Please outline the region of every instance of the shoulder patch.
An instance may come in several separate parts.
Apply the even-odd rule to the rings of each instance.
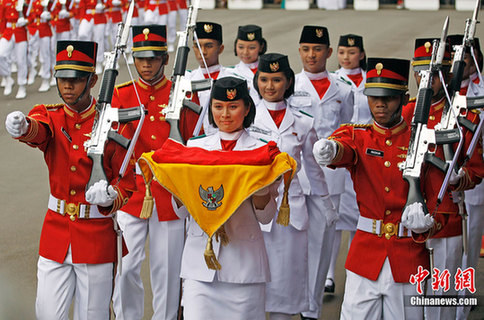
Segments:
[[[416,97],[413,97],[409,99],[409,102],[415,102],[416,101]]]
[[[134,83],[134,80],[131,80],[129,81],[115,86],[116,90],[117,89],[125,87]]]
[[[351,86],[352,84],[351,82],[347,80],[342,77],[340,77],[337,79],[344,83]]]
[[[188,140],[194,140],[199,139],[207,136],[205,135],[207,134],[203,134],[195,137],[193,137]]]
[[[341,124],[340,127],[344,127],[347,126],[357,128],[367,128],[372,127],[372,124],[359,124],[351,123],[347,123],[345,124]]]
[[[315,118],[313,116],[306,112],[302,110],[299,110],[299,112],[311,118]]]

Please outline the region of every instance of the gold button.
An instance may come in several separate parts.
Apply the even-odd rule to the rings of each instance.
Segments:
[[[385,215],[390,215],[391,214],[391,210],[386,210],[385,213]]]
[[[385,227],[385,232],[387,233],[391,233],[389,234],[393,233],[394,229],[393,224],[387,224]]]
[[[389,187],[385,187],[384,191],[385,190],[387,193],[391,190],[390,189]]]
[[[74,172],[78,169],[74,166],[71,166],[70,169],[73,173]]]
[[[74,194],[75,196],[77,192],[74,190],[70,190],[70,195],[74,196]]]
[[[154,135],[152,135],[151,138],[152,140],[156,140],[156,136]]]
[[[385,237],[388,241],[391,237],[391,234],[387,233],[386,232]]]
[[[78,129],[82,128],[81,127],[81,124],[75,124],[75,128]]]
[[[429,120],[435,120],[435,116],[431,115],[430,117],[429,115]]]
[[[387,146],[391,146],[392,145],[392,141],[390,140],[386,140],[386,144]]]
[[[154,101],[155,99],[155,97],[153,96],[151,96],[149,97],[151,101]]]
[[[79,148],[79,146],[77,145],[73,145],[73,149],[76,150],[80,149]]]
[[[159,118],[160,121],[165,121],[165,117],[161,116]]]
[[[155,119],[156,118],[152,115],[151,117],[150,115],[150,121],[152,121],[152,123]]]
[[[385,161],[384,165],[386,166],[384,167],[390,167],[391,164],[390,161]]]

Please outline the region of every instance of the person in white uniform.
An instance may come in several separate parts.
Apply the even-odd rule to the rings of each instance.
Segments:
[[[311,152],[313,144],[317,139],[317,135],[313,125],[313,118],[303,111],[299,111],[295,106],[298,97],[291,97],[294,89],[294,74],[289,64],[287,56],[276,53],[260,55],[258,70],[254,78],[254,86],[262,99],[257,107],[257,112],[254,123],[249,129],[251,135],[265,141],[274,141],[282,152],[286,152],[297,161],[298,172],[303,162],[311,188],[311,192],[317,199],[317,206],[331,210],[333,206],[328,196],[328,191],[323,170],[316,162]],[[285,227],[273,222],[263,229],[268,253],[272,281],[267,284],[266,311],[270,313],[270,319],[291,319],[292,314],[299,313],[309,309],[308,284],[308,232],[309,218],[304,194],[296,173],[291,183],[289,190],[289,205],[291,209],[289,225]],[[282,199],[282,189],[279,189],[278,204]]]
[[[225,246],[217,240],[213,241],[214,254],[222,267],[218,270],[209,269],[204,258],[204,252],[208,238],[194,219],[189,219],[187,237],[183,253],[181,275],[184,280],[183,299],[185,320],[242,320],[246,319],[257,320],[265,320],[265,283],[270,281],[270,270],[264,240],[259,223],[268,224],[274,216],[276,211],[274,196],[278,193],[275,188],[271,193],[272,185],[263,188],[244,201],[223,226],[229,241]],[[251,137],[245,130],[253,122],[256,110],[248,91],[246,80],[234,77],[225,77],[216,81],[212,90],[209,117],[210,124],[220,129],[214,135],[194,138],[188,141],[188,147],[198,147],[208,150],[250,150],[263,146],[264,142]],[[175,209],[181,220],[188,216],[188,210],[177,200]]]
[[[363,93],[366,77],[366,56],[363,45],[363,37],[353,34],[348,34],[340,36],[337,52],[338,61],[340,68],[335,71],[335,75],[350,83],[354,99],[354,112],[350,123],[359,124],[369,124],[372,120],[367,98]],[[346,172],[345,181],[345,192],[341,195],[339,211],[339,218],[336,224],[336,228],[331,257],[331,261],[326,279],[325,292],[333,293],[335,290],[335,282],[334,284],[336,262],[340,248],[342,231],[350,231],[349,238],[348,248],[355,233],[359,214],[353,183],[349,172]]]
[[[189,76],[192,81],[207,79],[209,78],[215,80],[219,77],[229,76],[233,74],[231,70],[222,66],[219,61],[219,57],[224,51],[222,28],[222,25],[212,22],[197,22],[195,30],[196,38],[194,39],[193,48],[195,56],[199,64],[198,68],[190,72]],[[210,100],[210,91],[207,90],[198,92],[198,96],[200,105],[203,109],[199,119],[203,123],[204,133],[208,135],[218,130],[209,124],[208,119],[208,107]],[[197,125],[196,132],[201,126]]]
[[[247,25],[243,26],[239,26],[237,37],[234,44],[234,49],[235,55],[241,60],[234,68],[233,73],[246,79],[250,89],[250,94],[256,105],[259,103],[260,99],[259,95],[253,87],[253,81],[254,75],[257,71],[259,62],[259,56],[263,54],[267,51],[267,42],[262,36],[262,28],[256,25]]]
[[[309,102],[299,104],[303,110],[314,116],[314,125],[318,138],[325,138],[341,125],[350,121],[353,114],[353,94],[349,84],[326,70],[326,64],[332,53],[328,29],[322,26],[304,26],[301,34],[299,51],[303,67],[302,72],[296,75],[295,89],[300,101],[305,99]],[[309,286],[310,308],[302,315],[307,318],[318,318],[322,307],[322,297],[326,276],[329,266],[337,217],[334,210],[323,210],[314,205],[312,191],[304,170],[300,170],[299,177],[306,196],[309,212],[309,250],[311,254],[309,258]],[[337,212],[339,208],[340,196],[344,191],[345,171],[341,169],[332,170],[327,168],[323,168],[332,202]]]

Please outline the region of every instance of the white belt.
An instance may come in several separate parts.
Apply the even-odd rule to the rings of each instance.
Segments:
[[[95,9],[87,9],[86,12],[86,14],[91,14],[93,15],[99,13],[95,11],[97,10]],[[104,13],[105,12],[101,12],[100,14]]]
[[[383,223],[383,220],[370,219],[365,217],[359,216],[358,220],[357,229],[366,232],[377,235],[381,237],[384,233],[387,239],[389,239],[394,235],[398,236],[399,238],[404,237],[410,237],[412,232],[399,223],[396,224],[392,223]]]
[[[6,24],[7,29],[8,28],[12,28],[16,27],[16,23],[8,22]]]
[[[49,209],[62,215],[68,214],[73,222],[78,216],[81,219],[106,218],[111,218],[111,214],[107,215],[104,215],[100,213],[96,205],[82,204],[68,203],[64,200],[58,199],[51,194],[49,197],[48,207]]]

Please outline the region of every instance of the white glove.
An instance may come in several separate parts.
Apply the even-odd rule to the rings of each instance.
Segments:
[[[113,6],[116,7],[120,6],[121,5],[121,1],[119,0],[113,0],[112,3]]]
[[[18,18],[18,19],[16,23],[16,27],[23,27],[27,25],[28,21],[26,18],[22,17]]]
[[[18,111],[14,111],[7,115],[6,121],[5,122],[6,128],[9,134],[14,138],[18,138],[27,133],[29,125],[24,114],[22,112]]]
[[[461,178],[465,175],[465,170],[464,172],[463,168],[460,168],[456,174],[454,169],[451,174],[451,175],[449,179],[449,183],[452,185],[454,185],[458,184]]]
[[[329,195],[325,196],[322,196],[321,198],[323,202],[324,209],[324,213],[326,218],[326,224],[328,227],[332,225],[338,220],[339,220],[339,215]]]
[[[104,4],[100,3],[97,3],[95,7],[96,14],[97,13],[103,13],[105,7]]]
[[[43,22],[47,22],[47,21],[51,20],[52,16],[51,18],[51,13],[48,11],[43,11],[40,16],[40,17]]]
[[[58,18],[61,19],[65,19],[70,17],[70,13],[65,9],[63,9],[59,11]]]
[[[327,165],[331,164],[337,153],[337,149],[338,147],[336,142],[332,140],[322,139],[316,142],[313,147],[313,154],[318,164],[323,165]]]
[[[94,205],[98,205],[103,207],[107,207],[111,206],[116,198],[117,198],[118,194],[110,184],[109,187],[106,180],[101,180],[92,185],[89,189],[85,194],[86,201]]]
[[[401,222],[403,226],[412,231],[419,234],[428,231],[434,224],[434,218],[429,214],[425,214],[423,210],[422,204],[416,202],[406,207],[402,215]]]

